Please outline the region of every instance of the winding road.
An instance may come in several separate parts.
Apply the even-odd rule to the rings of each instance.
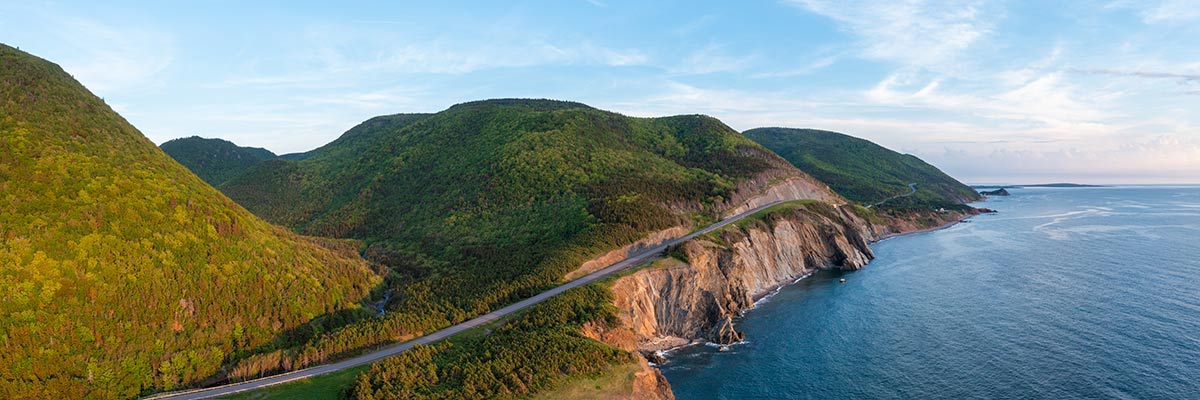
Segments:
[[[337,362],[252,380],[220,386],[157,394],[147,399],[162,399],[185,400],[214,398],[263,388],[331,373],[371,363],[400,354],[417,345],[426,344],[447,338],[461,332],[493,322],[501,318],[539,303],[567,290],[590,283],[641,263],[662,253],[667,247],[679,244],[721,228],[762,210],[784,202],[775,201],[733,216],[682,237],[671,240],[628,257],[619,262],[531,297],[475,318],[406,342],[394,344],[366,354]],[[910,184],[910,188],[915,192],[915,184]]]
[[[916,192],[916,185],[915,181],[914,183],[909,183],[908,186],[911,192],[904,194],[890,197],[873,204],[867,206],[868,210],[869,209],[882,204],[893,199],[901,197],[905,197],[910,196]]]

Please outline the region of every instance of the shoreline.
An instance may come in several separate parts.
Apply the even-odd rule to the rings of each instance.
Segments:
[[[938,226],[903,232],[896,232],[885,234],[868,243],[872,244],[878,243],[885,240],[901,236],[930,232],[946,229],[958,224],[969,218],[979,215],[980,214],[967,214],[955,220],[950,221]]]
[[[765,300],[780,292],[783,288],[794,285],[807,278],[823,270],[818,269],[793,279],[776,285],[770,289],[751,296],[753,303],[751,307],[739,311],[737,318],[743,318],[747,312],[754,310]],[[903,232],[889,233],[867,243],[872,245],[888,239],[907,235],[931,232],[949,228],[969,218],[980,214],[967,214],[957,219],[949,221],[938,226]],[[681,345],[650,351],[656,356],[668,362],[670,361],[670,354],[680,349],[700,344],[712,345],[723,348],[747,342],[747,340],[729,344],[719,344],[695,338]],[[657,368],[666,363],[657,363],[650,361],[651,366]],[[870,265],[870,261],[865,267]]]
[[[905,235],[939,231],[957,225],[963,221],[979,214],[967,214],[955,220],[946,222],[934,227],[916,229],[916,231],[899,232],[895,232],[882,235],[874,240],[868,241],[868,244],[874,245],[884,240],[901,237]],[[758,302],[771,297],[786,287],[794,285],[807,278],[817,273],[822,270],[819,268],[810,273],[802,275],[789,282],[787,281],[779,283],[766,291],[751,295],[750,299],[754,300],[754,306],[748,309],[742,310],[741,314],[745,314],[746,311],[754,310],[758,304]],[[870,261],[863,265],[864,268],[871,264]],[[871,261],[876,261],[873,257]]]

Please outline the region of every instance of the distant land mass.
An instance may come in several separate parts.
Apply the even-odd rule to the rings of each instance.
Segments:
[[[987,196],[1009,196],[1010,194],[1005,187],[993,190],[980,190],[980,194]]]
[[[898,153],[866,140],[835,132],[810,129],[776,128],[758,128],[742,132],[746,136],[780,155],[797,167],[829,185],[831,189],[845,197],[860,204],[894,208],[924,208],[959,207],[964,203],[981,199],[976,191],[915,156]]]
[[[1047,183],[1045,184],[1030,184],[1008,185],[971,185],[970,187],[977,189],[1015,188],[1034,187],[1063,188],[1076,188],[1099,187],[1109,187],[1105,185],[1079,184],[1075,183]]]
[[[181,164],[189,169],[206,182],[215,187],[242,173],[250,167],[264,160],[277,157],[274,153],[262,148],[242,147],[228,141],[220,139],[210,139],[193,136],[168,141],[160,145],[161,149]]]

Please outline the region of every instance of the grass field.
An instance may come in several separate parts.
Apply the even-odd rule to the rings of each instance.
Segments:
[[[531,399],[540,400],[579,399],[628,399],[632,391],[635,374],[641,369],[637,361],[610,366],[606,371],[595,377],[583,377],[571,380],[552,390],[537,394]]]
[[[232,400],[331,400],[342,399],[344,393],[353,385],[357,375],[367,369],[370,365],[365,365],[338,372],[280,385],[272,386],[259,390],[241,393],[221,398]]]

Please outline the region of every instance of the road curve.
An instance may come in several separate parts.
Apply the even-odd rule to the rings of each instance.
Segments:
[[[663,252],[667,247],[681,243],[721,228],[757,212],[784,202],[775,201],[730,217],[684,236],[645,250],[614,264],[531,297],[475,318],[406,342],[394,344],[372,352],[337,362],[252,380],[220,386],[157,394],[146,399],[161,399],[184,400],[205,399],[245,392],[335,372],[375,362],[404,352],[419,344],[427,344],[449,337],[466,330],[490,323],[508,315],[544,301],[567,290],[584,285],[636,265]]]
[[[904,194],[890,197],[876,203],[867,206],[865,207],[869,209],[882,204],[893,199],[901,197],[905,197],[913,195],[916,191],[916,187],[917,183],[913,183],[909,183],[908,186],[911,192]]]

